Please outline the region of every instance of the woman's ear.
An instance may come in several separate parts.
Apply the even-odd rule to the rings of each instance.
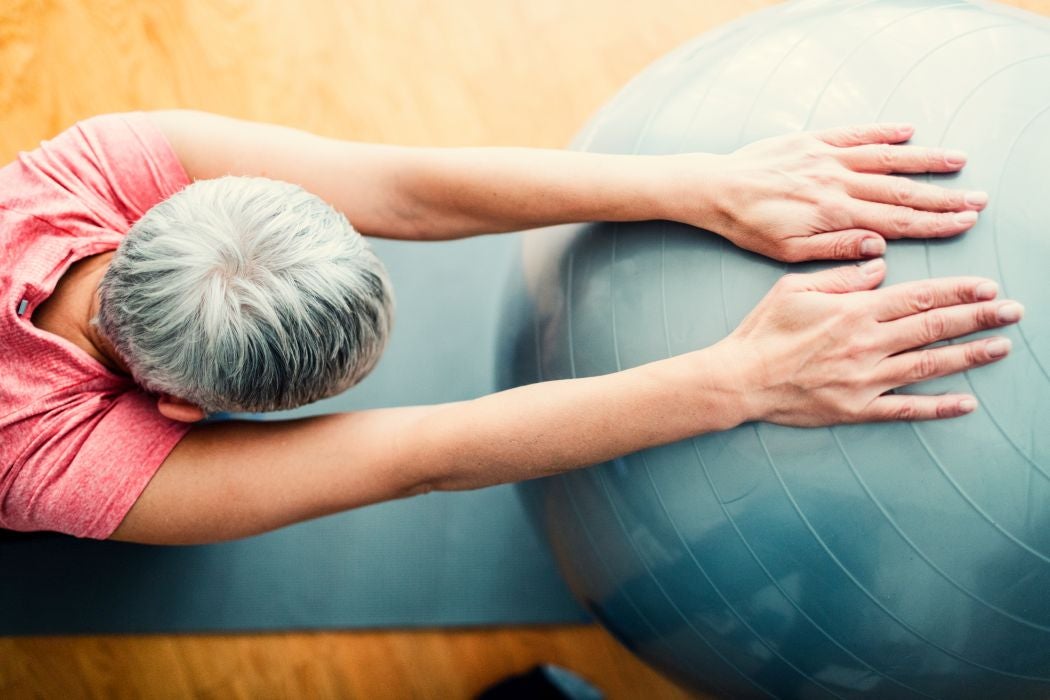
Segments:
[[[157,406],[159,413],[167,418],[177,421],[190,423],[200,421],[206,417],[205,412],[199,407],[187,401],[165,394],[161,394],[157,401]]]

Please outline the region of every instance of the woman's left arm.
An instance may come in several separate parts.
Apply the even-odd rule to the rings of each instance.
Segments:
[[[662,156],[613,155],[530,148],[423,148],[360,143],[324,137],[296,129],[187,110],[150,111],[149,117],[165,133],[192,180],[232,174],[267,177],[297,183],[339,208],[362,234],[413,240],[441,240],[577,221],[624,221],[671,219],[715,231],[742,247],[782,260],[872,257],[884,252],[884,238],[946,236],[969,229],[984,201],[955,191],[891,176],[887,173],[950,172],[963,167],[949,150],[893,145],[910,137],[910,129],[876,125],[788,135],[760,141],[727,155],[689,154]],[[875,248],[861,247],[870,239]]]

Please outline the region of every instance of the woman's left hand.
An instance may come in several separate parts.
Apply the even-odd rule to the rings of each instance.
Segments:
[[[907,124],[873,124],[778,136],[754,142],[726,156],[686,155],[672,156],[686,171],[675,168],[677,186],[688,185],[694,173],[710,181],[707,193],[715,201],[693,202],[680,197],[675,219],[712,230],[741,247],[786,262],[825,259],[858,259],[883,255],[887,239],[952,237],[970,228],[987,202],[986,193],[952,190],[890,174],[947,173],[961,170],[967,157],[959,151],[899,144],[910,139],[915,129]]]

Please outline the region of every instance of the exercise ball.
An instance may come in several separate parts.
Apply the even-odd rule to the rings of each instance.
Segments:
[[[1029,309],[1025,322],[1005,330],[1015,349],[1002,363],[905,389],[921,393],[968,392],[979,397],[979,411],[953,420],[798,429],[754,422],[518,486],[531,518],[546,535],[567,583],[590,612],[629,649],[682,685],[721,697],[870,698],[1050,698],[1050,176],[1050,22],[1020,10],[956,0],[811,0],[776,6],[686,44],[645,70],[596,115],[573,145],[580,150],[619,153],[729,152],[754,140],[789,132],[876,121],[907,121],[917,126],[913,143],[964,149],[969,163],[959,175],[918,177],[954,187],[989,191],[991,201],[975,228],[954,240],[890,241],[887,284],[946,275],[986,275]],[[504,386],[609,373],[713,344],[726,336],[787,269],[810,270],[825,264],[790,266],[749,254],[709,232],[671,222],[560,226],[527,233],[509,280],[501,326],[499,383]]]

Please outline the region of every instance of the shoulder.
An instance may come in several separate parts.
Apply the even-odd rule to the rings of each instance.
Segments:
[[[16,161],[1,170],[5,190],[0,199],[0,207],[17,210],[39,218],[50,209],[75,210],[77,219],[121,233],[154,204],[181,189],[190,181],[165,136],[142,111],[99,115],[81,120],[29,151],[21,152]]]

